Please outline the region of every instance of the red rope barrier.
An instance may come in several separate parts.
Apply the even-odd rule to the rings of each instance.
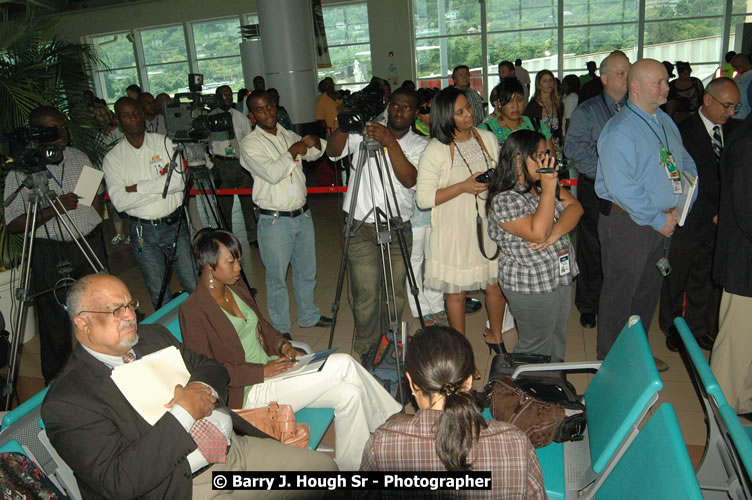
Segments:
[[[321,194],[344,193],[349,189],[345,186],[325,186],[323,187],[311,187],[307,188],[307,194]],[[249,188],[244,189],[216,189],[216,195],[248,195],[252,194],[253,190]],[[577,179],[562,179],[559,183],[563,186],[569,187],[577,185]],[[194,196],[199,194],[199,190],[193,189],[189,193]],[[109,199],[109,195],[105,195],[105,199]]]

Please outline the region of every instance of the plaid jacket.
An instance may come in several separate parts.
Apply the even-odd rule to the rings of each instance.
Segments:
[[[481,430],[480,437],[473,447],[471,461],[473,470],[492,471],[491,490],[445,491],[435,491],[397,490],[378,493],[374,495],[383,498],[484,498],[507,499],[544,499],[545,495],[543,476],[534,448],[525,434],[510,423],[489,420],[487,429]],[[388,422],[379,427],[371,436],[365,447],[361,464],[361,471],[446,471],[435,450],[435,428],[443,411],[437,410],[419,410],[414,418]]]

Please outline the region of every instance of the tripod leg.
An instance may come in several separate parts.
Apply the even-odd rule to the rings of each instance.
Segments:
[[[356,167],[353,182],[351,185],[352,193],[344,231],[344,241],[343,254],[341,259],[334,301],[331,308],[332,314],[332,323],[330,329],[328,348],[332,348],[334,332],[336,327],[337,317],[339,310],[341,296],[348,259],[348,254],[355,221],[354,217],[359,190],[363,167],[368,157],[362,154],[359,157],[359,165]]]
[[[27,214],[24,233],[24,241],[21,259],[21,266],[22,272],[20,281],[23,288],[15,290],[15,298],[18,302],[15,317],[11,318],[12,326],[10,348],[9,371],[3,393],[5,411],[10,410],[13,396],[15,392],[16,383],[22,334],[28,309],[28,299],[31,274],[31,266],[34,243],[34,234],[38,213],[39,200],[36,196],[33,201],[29,201],[27,208]]]

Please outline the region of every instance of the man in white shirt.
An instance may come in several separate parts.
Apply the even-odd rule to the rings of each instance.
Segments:
[[[355,208],[354,218],[359,228],[350,240],[347,257],[353,296],[353,312],[356,330],[352,348],[361,356],[362,363],[372,345],[388,330],[390,322],[383,298],[385,294],[374,215],[370,210],[377,207],[390,217],[397,217],[397,212],[385,172],[382,172],[388,195],[389,210],[384,199],[379,172],[373,161],[368,161],[366,170],[362,171]],[[387,108],[388,118],[386,125],[372,122],[367,125],[364,134],[380,142],[386,151],[385,157],[396,194],[396,203],[405,228],[406,256],[410,256],[412,239],[409,220],[414,210],[414,188],[417,177],[417,166],[428,141],[411,130],[411,125],[415,122],[418,101],[417,92],[401,87],[392,94]],[[400,319],[406,299],[406,269],[397,240],[396,232],[393,228],[389,246],[397,315]],[[333,161],[353,154],[351,161],[353,169],[360,164],[362,135],[350,134],[337,130],[330,139],[326,152]],[[353,186],[345,195],[344,204],[345,211],[349,210]],[[354,179],[354,170],[349,178]]]
[[[137,101],[124,96],[115,103],[116,117],[126,137],[105,156],[103,168],[110,198],[115,209],[128,215],[132,252],[141,269],[145,283],[155,309],[162,305],[157,303],[161,285],[166,271],[165,257],[171,255],[177,232],[180,227],[176,256],[173,267],[184,290],[190,293],[196,287],[197,278],[187,224],[179,224],[183,199],[184,181],[178,170],[172,175],[166,198],[162,198],[170,160],[174,153],[172,141],[160,134],[145,133],[143,110]],[[169,299],[169,292],[165,298]]]
[[[240,164],[239,142],[251,132],[250,120],[243,114],[233,107],[233,92],[229,86],[225,85],[216,88],[216,94],[224,99],[224,103],[216,112],[230,112],[232,119],[232,130],[211,133],[211,150],[215,183],[216,189],[250,189],[253,185],[253,180],[249,172],[242,168]],[[248,242],[253,245],[257,243],[256,226],[253,201],[251,195],[238,195],[244,219]],[[217,199],[228,229],[232,231],[232,210],[234,202],[234,195],[220,195]]]
[[[253,201],[259,206],[258,231],[258,244],[266,272],[267,306],[271,322],[275,329],[289,335],[290,330],[289,301],[286,283],[287,268],[291,265],[298,320],[300,327],[325,327],[331,325],[331,318],[323,316],[313,300],[316,278],[316,262],[314,229],[311,213],[306,202],[307,192],[301,160],[314,161],[322,156],[326,142],[312,135],[300,136],[286,129],[277,123],[277,110],[273,99],[263,90],[254,90],[247,99],[249,110],[257,124],[253,132],[240,141],[241,165],[250,171],[254,179]]]
[[[64,310],[58,302],[58,298],[65,300],[65,288],[50,292],[63,276],[65,267],[70,267],[70,277],[77,279],[94,271],[69,234],[55,217],[53,208],[45,202],[39,204],[31,266],[31,293],[41,293],[34,297],[39,325],[42,375],[48,385],[55,377],[71,353],[71,329]],[[103,265],[108,266],[102,233],[103,189],[90,206],[79,205],[77,195],[73,192],[85,166],[94,167],[86,154],[72,147],[68,147],[67,118],[55,108],[44,106],[33,110],[28,118],[31,127],[54,127],[58,129],[60,137],[49,144],[62,147],[64,158],[60,164],[44,166],[48,176],[47,185],[52,194],[58,197],[58,208],[64,207]],[[4,210],[5,221],[9,233],[23,233],[26,225],[27,203],[31,192],[24,186]],[[25,177],[25,173],[15,170],[9,172],[5,180],[4,201],[17,191]],[[69,266],[60,265],[68,262]]]

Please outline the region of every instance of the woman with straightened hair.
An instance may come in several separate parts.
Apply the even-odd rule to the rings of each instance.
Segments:
[[[516,77],[508,77],[502,79],[492,92],[492,97],[495,92],[495,99],[492,103],[498,112],[497,116],[491,118],[482,124],[480,128],[488,130],[495,134],[500,147],[509,135],[516,130],[535,130],[542,133],[547,140],[551,140],[551,133],[547,125],[539,119],[532,120],[529,116],[523,116],[524,102],[524,88]],[[551,141],[549,149],[554,150],[553,142]]]
[[[508,301],[510,309],[516,320],[519,340],[513,352],[549,355],[556,360],[564,360],[568,330],[568,322],[572,301],[572,282],[578,271],[573,246],[568,235],[576,226],[583,213],[582,205],[566,190],[560,189],[555,161],[542,134],[534,131],[520,130],[510,135],[502,146],[497,169],[489,185],[489,202],[487,206],[490,235],[502,250],[498,265],[499,283]],[[550,173],[538,172],[543,168],[552,169]]]
[[[205,227],[194,236],[193,251],[200,274],[200,280],[195,290],[179,308],[179,320],[184,343],[189,348],[221,363],[229,373],[229,407],[234,408],[263,408],[273,401],[292,405],[294,412],[306,407],[333,408],[335,417],[334,425],[336,440],[335,460],[341,470],[358,470],[363,448],[371,432],[400,410],[400,406],[378,382],[348,354],[332,353],[319,372],[286,379],[266,380],[292,368],[298,353],[286,338],[271,326],[262,315],[249,290],[241,279],[241,249],[239,241],[230,231]]]
[[[461,498],[545,498],[543,475],[534,449],[526,434],[510,423],[484,419],[474,397],[470,393],[474,364],[472,347],[465,337],[450,327],[434,325],[419,331],[412,339],[406,352],[405,373],[419,409],[413,418],[389,422],[376,429],[366,445],[361,463],[362,471],[492,471],[491,490],[467,491],[457,495]]]
[[[557,86],[557,82],[555,77],[551,71],[547,70],[542,70],[536,74],[535,85],[535,93],[525,109],[523,114],[533,119],[537,119],[542,121],[550,131],[555,149],[550,148],[553,154],[562,151],[563,137],[563,112],[562,105]]]
[[[491,132],[474,128],[472,107],[462,91],[454,87],[447,87],[437,94],[433,101],[430,125],[432,139],[422,155],[418,170],[416,197],[418,206],[423,209],[432,208],[431,219],[432,230],[425,263],[424,286],[445,293],[449,325],[465,335],[465,300],[467,291],[485,289],[486,306],[491,327],[482,333],[490,349],[500,353],[503,347],[502,320],[506,302],[497,284],[495,246],[487,235],[485,209],[487,184],[477,180],[478,176],[494,167],[498,154],[498,143]],[[477,223],[482,225],[479,237]]]

